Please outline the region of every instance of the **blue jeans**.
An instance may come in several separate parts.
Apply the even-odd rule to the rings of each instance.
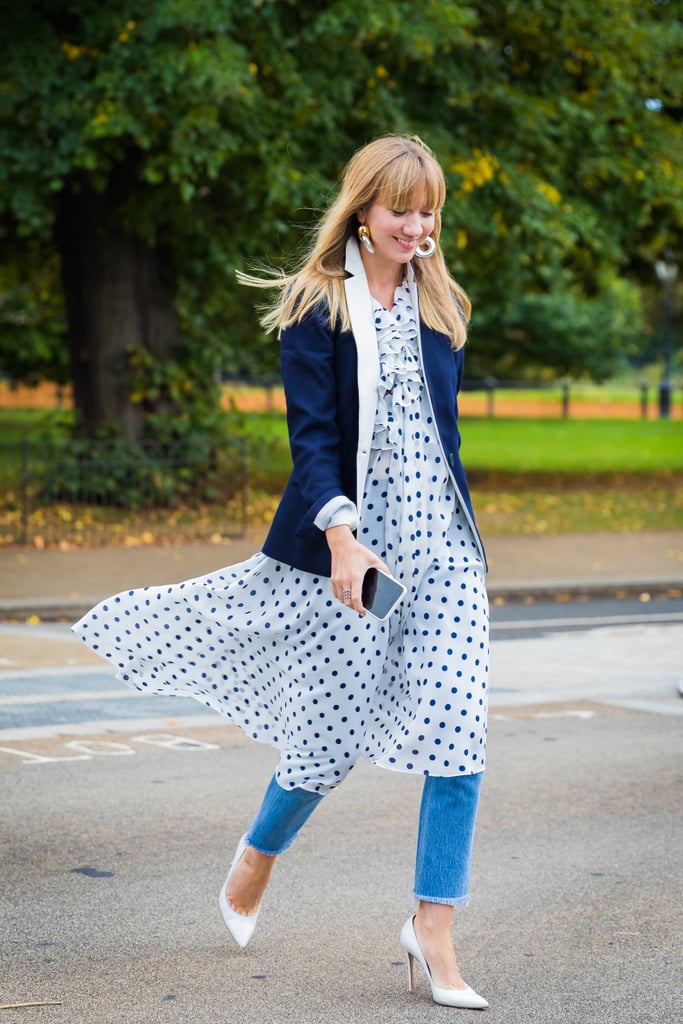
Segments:
[[[448,777],[426,776],[424,784],[420,812],[416,859],[414,897],[419,900],[450,905],[469,903],[469,888],[470,866],[476,818],[483,773]]]
[[[449,905],[466,904],[469,899],[469,880],[471,855],[477,810],[483,773],[449,777],[425,777],[420,811],[415,874],[414,897],[419,900]],[[259,811],[247,832],[247,842],[263,854],[276,855],[287,849],[324,795],[299,788],[288,790],[282,788],[273,776]]]

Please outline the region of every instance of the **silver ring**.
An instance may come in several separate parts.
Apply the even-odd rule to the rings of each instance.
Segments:
[[[350,589],[344,588],[342,591],[342,601],[349,601],[351,598],[351,591]]]

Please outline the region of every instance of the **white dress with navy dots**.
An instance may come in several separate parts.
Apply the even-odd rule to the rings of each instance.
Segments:
[[[227,717],[255,739],[273,744],[281,751],[277,774],[280,785],[324,792],[340,783],[360,754],[387,769],[445,777],[483,771],[486,734],[488,658],[488,608],[481,555],[468,521],[461,508],[437,436],[419,362],[416,322],[407,285],[397,289],[392,312],[374,303],[381,372],[374,437],[360,520],[358,539],[385,561],[392,573],[408,587],[408,595],[386,622],[359,615],[333,598],[329,580],[282,564],[261,553],[239,564],[179,584],[128,591],[102,602],[73,627],[88,645],[115,665],[119,679],[143,692],[191,696]]]

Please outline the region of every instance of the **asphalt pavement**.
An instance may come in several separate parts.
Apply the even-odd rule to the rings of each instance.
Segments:
[[[322,804],[292,849],[279,859],[252,944],[242,952],[231,942],[219,916],[217,897],[232,850],[253,813],[274,767],[276,753],[211,715],[200,726],[196,719],[97,724],[0,742],[2,889],[0,893],[0,1004],[54,1003],[7,1013],[7,1018],[55,1024],[217,1024],[426,1024],[472,1013],[434,1006],[422,976],[415,996],[406,993],[406,957],[398,942],[400,927],[411,910],[410,892],[420,779],[359,763],[343,786]],[[674,1024],[680,1020],[681,881],[681,702],[671,684],[681,660],[683,625],[590,630],[534,639],[502,640],[494,650],[489,756],[474,855],[471,906],[456,910],[454,933],[464,977],[491,1002],[485,1020],[506,1024]]]
[[[100,598],[126,587],[179,580],[246,557],[258,546],[258,537],[228,545],[96,551],[7,551],[0,553],[0,859],[0,1005],[42,1004],[0,1011],[0,1018],[52,1024],[151,1024],[155,1022],[267,1024],[420,1024],[474,1013],[436,1007],[421,976],[415,996],[406,992],[406,962],[397,937],[408,912],[420,779],[359,764],[342,787],[322,804],[292,849],[279,860],[252,943],[245,952],[232,945],[218,913],[217,896],[227,862],[273,770],[277,752],[246,737],[193,702],[176,699],[171,712],[160,699],[127,693],[102,662],[69,632],[67,621]],[[489,542],[491,595],[508,619],[493,637],[489,758],[476,842],[470,908],[457,908],[454,933],[464,976],[492,1004],[484,1019],[504,1024],[672,1024],[680,1019],[680,986],[683,822],[680,812],[682,701],[676,688],[683,673],[683,537],[682,533],[495,539]],[[34,708],[53,724],[35,726]],[[637,615],[656,605],[657,615]]]

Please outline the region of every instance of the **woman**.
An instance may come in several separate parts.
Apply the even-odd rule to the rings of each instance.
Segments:
[[[409,957],[409,991],[414,991],[414,959],[424,968],[436,1003],[480,1009],[488,1005],[461,978],[450,932],[455,905],[467,903],[471,847],[484,761],[487,701],[488,611],[484,580],[485,560],[459,455],[457,409],[469,300],[448,274],[438,245],[446,183],[434,157],[418,139],[395,136],[375,140],[355,154],[344,172],[338,197],[321,221],[310,253],[296,274],[268,280],[242,276],[244,283],[280,289],[263,324],[279,330],[293,470],[261,553],[246,562],[176,586],[129,592],[102,604],[74,627],[90,646],[116,663],[120,679],[147,692],[188,694],[221,712],[255,738],[278,746],[281,758],[258,814],[240,842],[218,900],[226,926],[241,947],[249,942],[276,856],[286,850],[321,799],[344,779],[360,754],[384,768],[423,775],[414,893],[418,910],[404,925],[400,939]],[[388,572],[406,586],[407,596],[385,622],[366,614],[362,601],[362,581],[369,567]]]

